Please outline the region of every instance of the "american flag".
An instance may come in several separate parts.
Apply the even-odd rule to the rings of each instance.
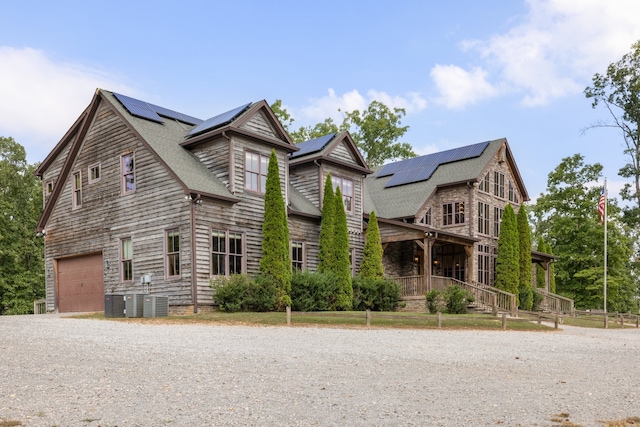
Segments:
[[[606,204],[605,188],[603,187],[599,201],[598,206],[598,211],[600,215],[600,224],[603,224],[605,212],[605,202]]]

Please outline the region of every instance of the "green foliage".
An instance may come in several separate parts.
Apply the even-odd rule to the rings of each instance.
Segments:
[[[336,210],[334,206],[336,200],[330,174],[328,174],[325,182],[321,215],[321,226],[319,238],[319,264],[317,270],[322,273],[334,271],[334,266],[335,262],[334,255],[335,217]]]
[[[219,277],[212,280],[211,285],[213,289],[213,299],[219,306],[221,310],[228,312],[248,311],[257,312],[269,311],[273,310],[276,304],[279,290],[276,285],[275,281],[263,277],[255,280],[244,274],[240,274],[227,277]]]
[[[531,311],[533,304],[532,275],[531,238],[531,234],[525,205],[521,205],[517,215],[517,225],[519,241],[519,290],[520,308]]]
[[[344,113],[344,120],[339,126],[330,117],[313,126],[302,127],[295,131],[289,130],[294,120],[283,106],[281,100],[277,100],[271,107],[274,113],[290,133],[291,138],[296,142],[301,142],[337,132],[349,131],[355,143],[362,153],[368,165],[372,167],[382,165],[386,160],[403,159],[417,156],[409,143],[396,142],[408,131],[409,126],[401,126],[401,119],[406,113],[404,109],[400,108],[391,109],[381,102],[373,100],[363,112],[356,110]]]
[[[546,281],[545,279],[546,275],[546,271],[538,264],[536,264],[536,288],[546,288]],[[537,251],[541,252],[546,253],[546,244],[541,235],[538,239],[536,246]]]
[[[336,297],[336,309],[341,310],[350,310],[352,306],[353,296],[350,255],[349,240],[346,214],[340,187],[336,188],[334,205],[335,213],[335,223],[333,244],[334,256],[334,268],[333,270],[337,277],[338,283],[338,293]]]
[[[264,220],[262,228],[263,233],[262,248],[262,255],[259,268],[262,274],[270,277],[274,285],[279,289],[278,298],[281,304],[285,303],[291,290],[291,264],[289,248],[289,234],[286,210],[280,182],[278,162],[275,150],[273,150],[269,161],[264,200]]]
[[[475,298],[473,294],[457,285],[453,285],[446,288],[443,293],[447,313],[454,314],[462,314],[467,313],[467,305],[475,301]]]
[[[432,314],[443,311],[445,307],[445,303],[444,298],[442,294],[439,290],[433,289],[425,294],[425,302],[427,310]]]
[[[599,222],[599,215],[596,209],[602,187],[592,184],[601,178],[602,166],[598,164],[590,165],[584,163],[583,155],[577,154],[566,158],[549,174],[547,189],[537,200],[534,210],[536,225],[536,232],[543,237],[553,251],[549,249],[544,251],[558,256],[552,276],[556,281],[551,286],[552,293],[557,286],[557,293],[574,299],[577,309],[603,308],[604,290],[604,228]],[[620,212],[614,200],[610,200],[608,206],[608,224],[607,309],[611,311],[625,311],[637,308],[638,286],[638,274],[637,267],[633,262],[633,240],[630,236],[628,228],[619,220]]]
[[[33,312],[33,300],[45,297],[44,259],[44,245],[43,238],[37,237],[35,231],[43,207],[41,183],[34,173],[38,165],[29,165],[26,160],[26,153],[23,147],[11,138],[0,137],[0,314],[25,314]]]
[[[496,275],[495,286],[502,290],[515,294],[517,299],[519,295],[519,255],[520,251],[518,231],[515,213],[511,205],[507,204],[504,210],[500,227],[500,232],[498,242],[498,251],[496,263]]]
[[[363,258],[360,267],[360,275],[364,278],[384,278],[384,269],[382,260],[383,256],[383,252],[378,224],[375,212],[372,211],[370,215],[366,235],[366,239],[363,251]]]
[[[333,310],[336,304],[336,296],[338,292],[337,279],[336,275],[332,273],[323,273],[304,271],[298,271],[293,273],[292,282],[292,291],[291,296],[292,302],[291,306],[293,311],[326,311]]]
[[[352,285],[353,287],[353,310],[362,311],[368,310],[377,311],[392,311],[397,309],[400,299],[400,286],[392,280],[381,278],[376,278],[357,276],[353,279]]]
[[[640,149],[640,133],[638,129],[640,122],[640,40],[631,46],[631,52],[627,53],[618,61],[609,65],[605,75],[597,73],[592,78],[593,86],[587,87],[584,91],[586,97],[592,100],[592,107],[596,108],[601,102],[611,116],[612,122],[602,122],[591,127],[617,128],[622,134],[625,146],[624,153],[629,161],[617,172],[621,177],[632,178],[634,188],[631,192],[629,184],[621,193],[623,199],[635,200],[636,206],[640,208]],[[638,209],[632,208],[627,211],[632,216],[631,222],[637,224],[640,219],[638,215]]]

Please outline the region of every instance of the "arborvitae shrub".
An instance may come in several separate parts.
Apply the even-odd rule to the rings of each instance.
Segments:
[[[227,277],[220,277],[212,280],[211,285],[213,289],[213,296],[214,302],[218,304],[220,309],[227,312],[250,311],[260,312],[273,310],[276,299],[277,290],[274,281],[261,278],[255,280],[245,274],[238,274]]]
[[[335,306],[335,299],[338,291],[336,275],[332,273],[322,273],[305,271],[301,272],[293,272],[292,280],[291,295],[291,306],[293,311],[327,311],[331,309]]]
[[[352,280],[353,296],[353,300],[352,309],[358,311],[370,310],[377,311],[392,311],[397,309],[400,299],[400,286],[392,280],[380,278],[366,278],[361,276],[357,276]]]

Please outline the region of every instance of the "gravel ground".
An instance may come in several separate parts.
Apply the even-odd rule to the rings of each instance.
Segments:
[[[560,426],[558,414],[565,414],[576,426],[601,426],[601,421],[640,416],[640,329],[596,330],[563,326],[562,331],[546,332],[410,330],[224,326],[216,325],[165,325],[63,318],[58,315],[0,316],[0,421],[19,421],[25,426],[274,426]]]

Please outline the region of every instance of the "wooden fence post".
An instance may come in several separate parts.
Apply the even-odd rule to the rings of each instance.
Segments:
[[[607,329],[608,329],[608,314],[606,313],[604,313],[604,328]]]
[[[621,328],[624,328],[624,315],[620,315],[620,322]]]
[[[291,325],[291,308],[292,307],[288,306],[286,308],[286,317],[287,325]]]
[[[369,327],[371,323],[371,313],[369,309],[367,309],[366,312],[366,326]]]
[[[542,313],[540,312],[538,312],[538,316],[537,323],[539,325],[541,325]]]
[[[506,331],[507,321],[506,313],[503,313],[502,316],[502,329]]]
[[[439,310],[437,313],[437,327],[440,328],[441,328],[441,322],[442,324],[441,317],[441,313]]]
[[[558,328],[559,320],[559,315],[556,313],[554,325],[554,327],[557,331]]]

